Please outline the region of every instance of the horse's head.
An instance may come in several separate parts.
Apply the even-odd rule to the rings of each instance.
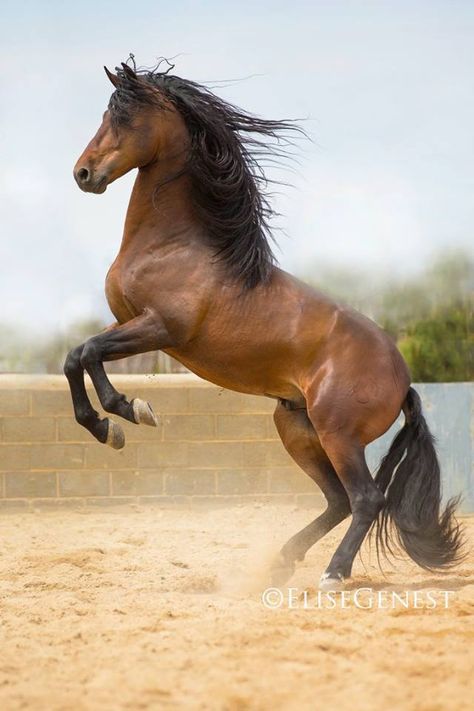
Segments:
[[[99,129],[82,154],[74,167],[74,178],[84,192],[103,193],[106,189],[108,184],[135,168],[144,168],[158,160],[164,161],[183,155],[187,144],[187,134],[184,123],[179,114],[161,91],[123,63],[117,74],[113,74],[105,67],[106,73],[115,88]]]

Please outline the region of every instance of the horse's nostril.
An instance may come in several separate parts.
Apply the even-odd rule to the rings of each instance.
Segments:
[[[87,168],[80,168],[77,173],[77,175],[78,179],[82,182],[86,182],[89,178],[89,172]]]

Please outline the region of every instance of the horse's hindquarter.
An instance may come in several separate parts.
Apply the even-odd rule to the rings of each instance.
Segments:
[[[399,414],[410,384],[410,376],[406,364],[392,339],[374,322],[350,308],[341,308],[331,335],[326,344],[324,366],[312,377],[311,372],[304,388],[307,398],[312,404],[312,421],[319,433],[345,432],[348,436],[352,435],[365,445],[382,435],[393,423]]]

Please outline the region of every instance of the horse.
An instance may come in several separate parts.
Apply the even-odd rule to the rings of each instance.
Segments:
[[[170,73],[174,66],[137,69],[133,57],[112,72],[103,67],[114,89],[100,127],[74,166],[74,178],[82,191],[101,195],[108,185],[133,169],[138,169],[128,208],[120,250],[107,275],[105,292],[116,323],[69,352],[63,368],[71,390],[75,419],[99,441],[118,449],[124,446],[124,432],[116,420],[100,417],[89,401],[84,382],[84,371],[89,374],[103,410],[136,424],[157,425],[152,405],[137,398],[129,400],[115,389],[105,373],[103,362],[161,349],[206,380],[231,390],[275,399],[274,423],[285,449],[324,493],[328,508],[283,545],[271,569],[275,584],[287,582],[310,547],[351,514],[351,522],[320,580],[321,590],[340,590],[351,575],[354,558],[369,531],[376,535],[377,551],[404,550],[421,568],[440,571],[459,562],[463,537],[455,516],[456,498],[441,509],[440,469],[434,444],[406,364],[391,337],[374,322],[278,268],[272,251],[269,221],[272,215],[262,164],[263,158],[283,155],[293,132],[303,130],[293,122],[261,119],[219,98],[210,88]],[[406,419],[373,478],[365,461],[365,447],[388,430],[402,411]]]

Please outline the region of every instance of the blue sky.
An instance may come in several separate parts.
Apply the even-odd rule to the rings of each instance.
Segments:
[[[267,118],[308,117],[305,125],[315,142],[302,144],[298,174],[288,176],[295,187],[283,190],[275,206],[284,215],[279,224],[288,236],[279,236],[281,265],[297,273],[309,273],[325,264],[367,268],[373,273],[410,273],[422,269],[433,253],[443,248],[470,247],[474,244],[474,83],[474,2],[360,2],[181,2],[99,2],[3,2],[0,11],[0,36],[3,60],[0,81],[1,196],[0,281],[1,320],[42,330],[63,327],[76,318],[107,314],[103,291],[104,277],[118,249],[133,173],[119,180],[102,196],[81,194],[72,179],[72,166],[97,128],[111,90],[101,66],[113,67],[133,51],[139,64],[152,65],[157,57],[178,55],[175,72],[200,82],[251,77],[218,90],[227,99]]]

